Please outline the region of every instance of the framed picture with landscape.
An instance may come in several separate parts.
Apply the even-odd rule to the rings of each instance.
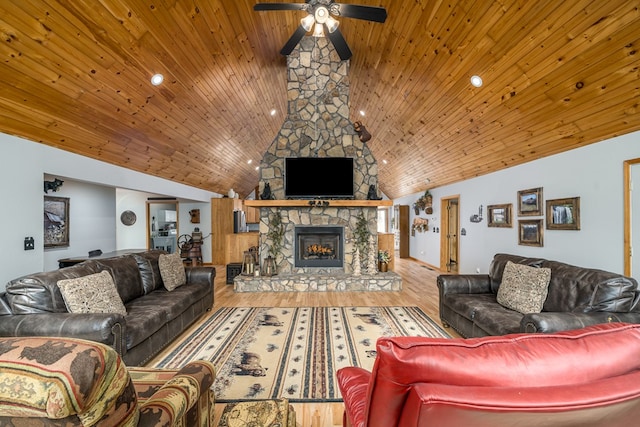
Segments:
[[[519,245],[543,247],[543,219],[533,219],[531,220],[518,220],[519,236],[518,243]]]
[[[44,196],[44,248],[63,247],[69,247],[69,198]]]
[[[531,216],[542,215],[542,206],[543,196],[542,198],[543,191],[542,187],[541,187],[518,191],[518,216]]]
[[[555,199],[546,201],[546,228],[554,230],[580,230],[580,197],[575,197],[573,198]]]
[[[488,223],[488,227],[512,227],[512,204],[501,204],[499,205],[488,205],[487,208]]]

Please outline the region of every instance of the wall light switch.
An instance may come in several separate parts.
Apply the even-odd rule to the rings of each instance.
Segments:
[[[24,242],[24,250],[33,250],[35,249],[34,238],[32,237],[25,237]]]

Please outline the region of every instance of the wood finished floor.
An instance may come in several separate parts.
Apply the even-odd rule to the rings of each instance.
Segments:
[[[216,277],[214,287],[214,311],[221,307],[296,307],[319,306],[418,306],[435,321],[442,326],[438,314],[438,297],[436,278],[441,271],[411,259],[403,259],[395,257],[395,271],[403,277],[403,290],[399,292],[321,292],[299,293],[290,292],[270,293],[233,293],[233,286],[226,284],[226,266],[216,266]],[[298,427],[327,427],[342,426],[343,403],[294,403]],[[206,320],[204,316],[161,354],[148,364],[151,365],[164,356],[185,337]],[[225,404],[215,404],[216,420],[216,425]],[[447,331],[453,336],[458,336],[450,327]]]

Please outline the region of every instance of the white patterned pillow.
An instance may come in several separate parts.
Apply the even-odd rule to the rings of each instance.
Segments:
[[[497,292],[497,302],[506,307],[524,314],[541,312],[548,293],[548,287],[551,276],[551,268],[538,268],[514,263],[509,260],[505,266],[502,281]]]
[[[59,280],[57,284],[60,290],[68,311],[71,313],[115,313],[125,315],[127,314],[126,309],[118,293],[112,277],[107,270],[98,273],[70,279]]]
[[[186,284],[186,274],[183,262],[178,253],[171,254],[161,254],[158,259],[158,264],[164,285],[167,290],[171,291],[182,285]]]

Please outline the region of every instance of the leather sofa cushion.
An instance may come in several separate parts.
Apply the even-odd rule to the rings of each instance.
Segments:
[[[130,301],[144,295],[144,291],[141,277],[136,259],[131,254],[119,257],[102,259],[94,261],[101,267],[101,270],[108,270],[111,274],[119,294],[124,304]]]
[[[100,268],[93,262],[85,262],[74,266],[46,272],[35,273],[12,280],[6,285],[6,298],[12,310],[15,315],[38,313],[68,313],[64,300],[57,284],[59,280],[75,278],[92,274],[99,272]]]
[[[154,290],[162,288],[163,284],[158,262],[160,254],[166,254],[165,251],[153,250],[133,255],[138,264],[138,268],[140,272],[144,293],[148,294]]]
[[[600,270],[574,266],[556,261],[545,261],[542,266],[551,268],[552,274],[547,297],[543,311],[564,312],[579,312],[608,311],[627,312],[636,308],[638,304],[637,283],[634,279],[623,276],[619,274]]]

